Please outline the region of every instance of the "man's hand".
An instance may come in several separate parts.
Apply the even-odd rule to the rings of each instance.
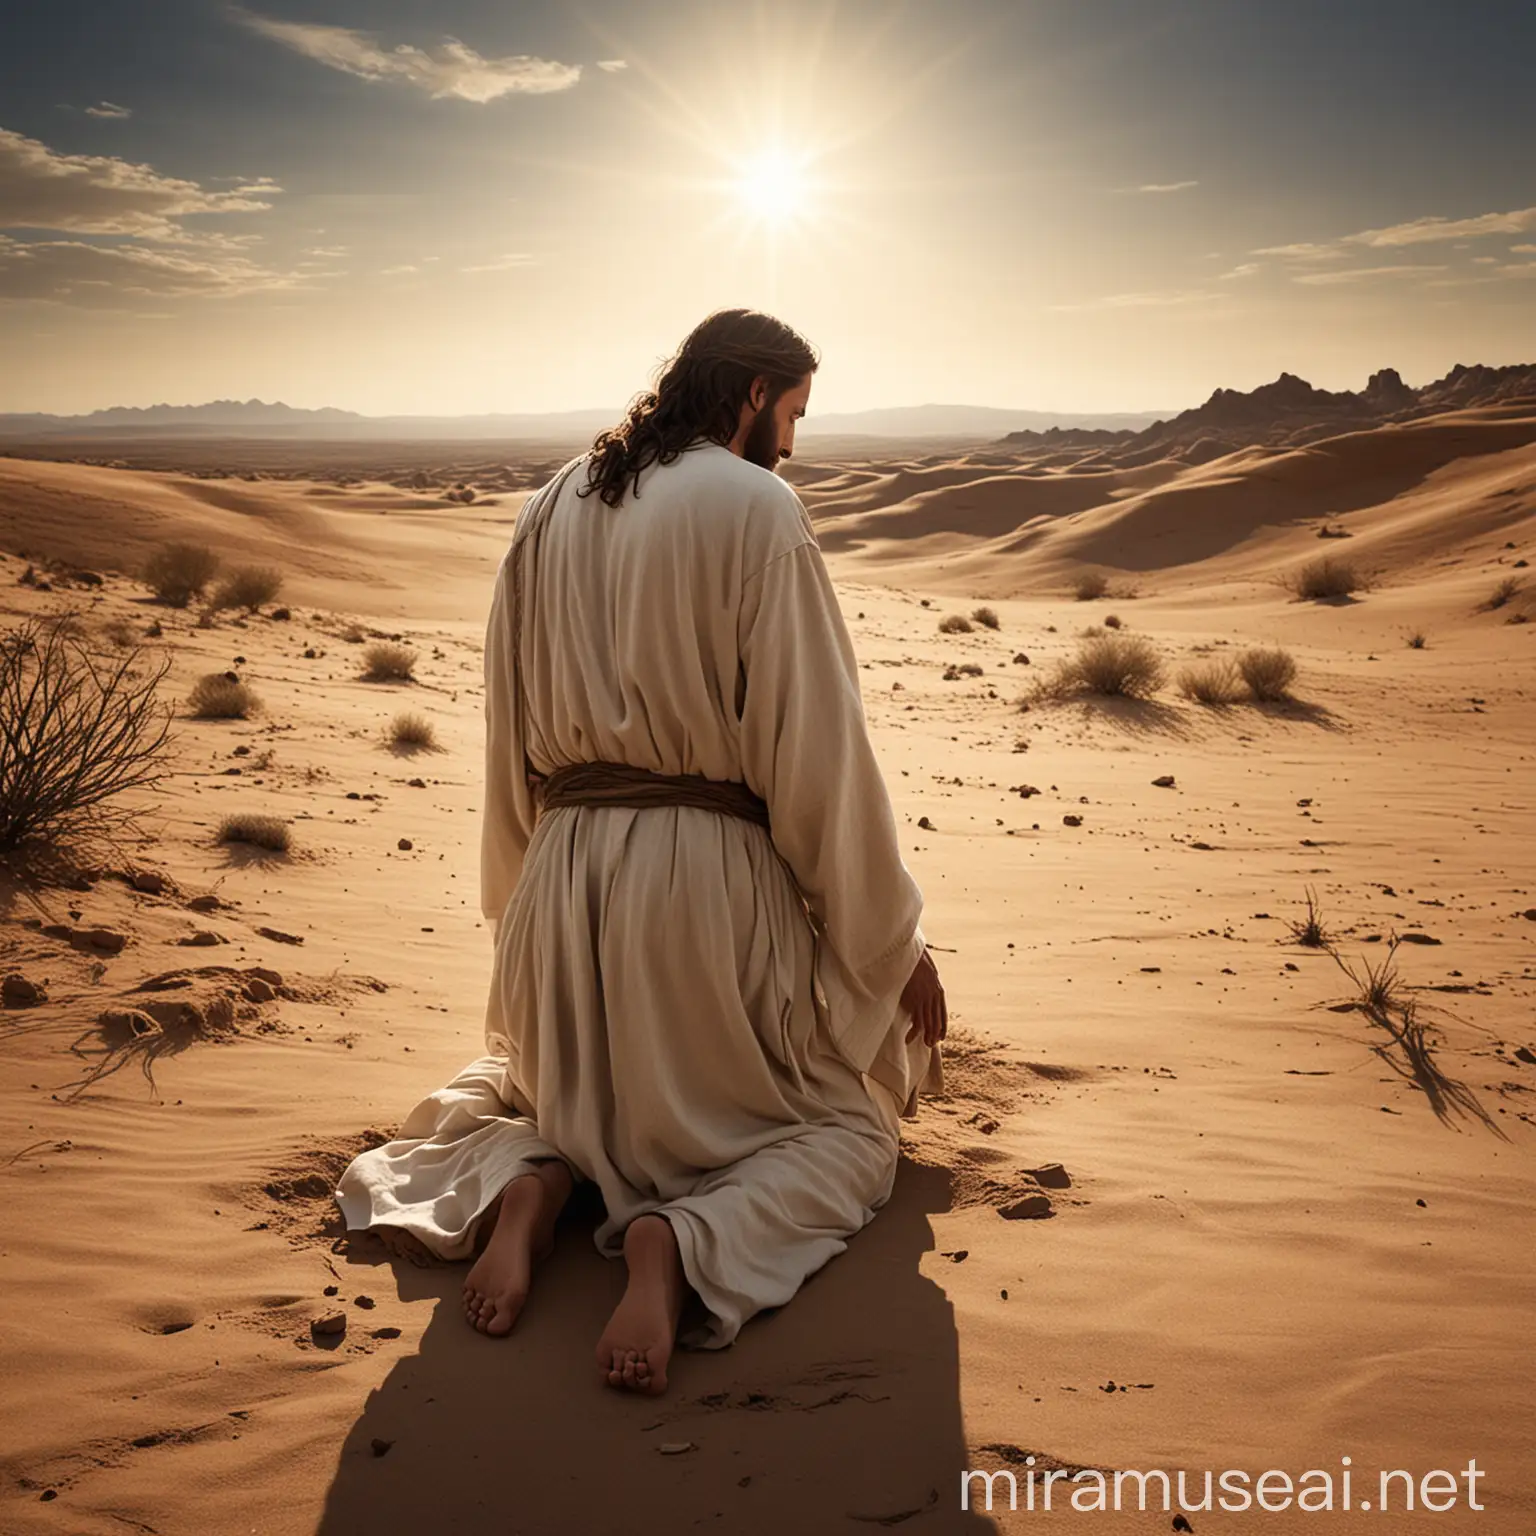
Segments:
[[[910,1012],[912,1022],[905,1039],[910,1043],[920,1036],[930,1048],[946,1037],[947,1029],[947,1011],[944,991],[936,966],[926,947],[901,995],[900,1004]]]

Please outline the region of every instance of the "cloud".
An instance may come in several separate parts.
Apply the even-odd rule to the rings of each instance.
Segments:
[[[382,275],[402,275],[418,273],[420,269],[417,265],[406,263],[381,269]]]
[[[297,278],[266,269],[242,255],[223,253],[197,255],[128,245],[101,245],[80,241],[20,242],[0,234],[0,301],[43,301],[89,307],[123,308],[124,300],[174,297],[224,297],[296,286]]]
[[[626,60],[620,59],[597,60],[597,67],[606,72],[617,72],[627,69],[628,65]]]
[[[1251,253],[1307,261],[1336,259],[1350,255],[1354,248],[1392,249],[1421,244],[1448,241],[1461,242],[1491,235],[1516,234],[1536,228],[1536,207],[1453,220],[1437,216],[1429,216],[1378,229],[1359,231],[1328,243],[1302,243],[1256,249]]]
[[[132,116],[132,109],[109,102],[104,100],[96,105],[84,108],[86,114],[97,118],[114,119],[125,119]]]
[[[194,182],[164,176],[151,167],[108,156],[66,155],[13,131],[0,129],[0,229],[32,229],[84,234],[117,235],[168,243],[187,243],[206,238],[188,231],[180,221],[192,215],[261,212],[271,208],[268,198],[282,190],[267,179],[240,184],[227,191],[210,191]]]
[[[511,253],[486,263],[462,267],[460,271],[464,273],[497,272],[533,265],[533,257],[526,253]]]
[[[1523,254],[1536,254],[1536,244],[1523,244],[1513,244],[1510,248],[1512,252]]]
[[[1261,270],[1261,263],[1243,263],[1227,272],[1220,274],[1222,281],[1250,276]]]
[[[1049,305],[1049,309],[1057,311],[1077,311],[1170,306],[1211,300],[1222,296],[1199,290],[1172,290],[1119,293],[1079,302]]]
[[[568,89],[579,81],[582,67],[521,55],[489,60],[455,38],[448,37],[432,52],[405,44],[388,51],[365,33],[336,26],[275,20],[245,11],[236,11],[239,20],[254,31],[332,69],[373,81],[403,81],[425,91],[434,98],[453,98],[483,104],[512,93],[541,94]]]
[[[1447,240],[1459,240],[1493,234],[1521,233],[1536,227],[1536,207],[1501,213],[1491,213],[1459,220],[1450,220],[1436,216],[1426,217],[1381,229],[1365,231],[1345,237],[1347,243],[1381,248]]]
[[[1313,285],[1326,285],[1350,283],[1382,277],[1397,277],[1443,272],[1447,270],[1445,265],[1398,264],[1396,265],[1314,272],[1296,275],[1293,280],[1298,283]]]
[[[1177,192],[1198,186],[1197,180],[1184,180],[1171,183],[1164,183],[1142,184],[1133,189],[1137,192],[1145,194],[1167,193]]]

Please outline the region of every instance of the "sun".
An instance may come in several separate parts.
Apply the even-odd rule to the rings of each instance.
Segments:
[[[738,208],[753,221],[781,227],[801,217],[808,211],[811,198],[811,187],[804,158],[781,148],[762,152],[739,167],[731,183],[731,189]]]

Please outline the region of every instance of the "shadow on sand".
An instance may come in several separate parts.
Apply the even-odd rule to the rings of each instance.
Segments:
[[[957,1336],[950,1303],[918,1267],[934,1240],[928,1217],[950,1206],[950,1175],[902,1159],[891,1199],[846,1251],[809,1280],[791,1304],[752,1320],[728,1350],[678,1352],[663,1398],[631,1398],[597,1383],[595,1342],[622,1289],[623,1266],[596,1253],[591,1205],[568,1212],[517,1329],[506,1339],[486,1339],[467,1327],[458,1300],[466,1265],[424,1270],[395,1266],[402,1299],[440,1298],[417,1354],[400,1361],[367,1402],[340,1451],[319,1536],[356,1536],[357,1531],[451,1533],[466,1536],[630,1536],[705,1528],[736,1536],[801,1536],[891,1528],[984,1536],[997,1530],[991,1519],[959,1510],[960,1475],[967,1456],[960,1404]],[[371,1266],[361,1253],[351,1260],[354,1272]]]

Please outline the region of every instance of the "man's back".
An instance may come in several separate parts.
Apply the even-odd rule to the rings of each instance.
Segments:
[[[738,728],[743,686],[738,623],[744,586],[775,559],[798,547],[815,554],[814,534],[797,496],[783,480],[712,443],[646,469],[617,509],[577,492],[585,482],[584,465],[566,478],[532,549],[525,552],[523,650],[528,758],[540,774],[566,763],[597,760],[629,763],[663,773],[738,780],[742,774]]]

